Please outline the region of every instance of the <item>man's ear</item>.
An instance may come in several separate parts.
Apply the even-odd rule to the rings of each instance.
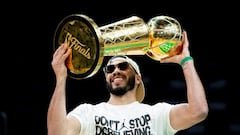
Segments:
[[[140,75],[136,74],[136,83],[139,84],[140,84],[142,79]]]

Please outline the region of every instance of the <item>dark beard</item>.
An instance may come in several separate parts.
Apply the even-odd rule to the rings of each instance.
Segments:
[[[122,87],[118,87],[114,89],[113,88],[111,84],[107,82],[106,85],[107,88],[110,93],[117,96],[121,96],[128,92],[129,91],[133,90],[135,83],[135,76],[133,75],[131,75],[128,81],[126,86]]]

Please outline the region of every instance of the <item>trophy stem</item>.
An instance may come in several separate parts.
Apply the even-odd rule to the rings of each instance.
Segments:
[[[99,29],[101,32],[101,36],[103,40],[104,52],[104,56],[125,55],[145,55],[149,46],[149,34],[148,27],[144,20],[136,16],[132,16],[132,17],[110,24],[100,27]]]
[[[144,55],[146,54],[149,43],[150,42],[147,41],[143,42],[139,42],[128,44],[123,44],[119,46],[120,45],[112,46],[104,46],[104,54],[102,55],[106,56],[123,55]]]

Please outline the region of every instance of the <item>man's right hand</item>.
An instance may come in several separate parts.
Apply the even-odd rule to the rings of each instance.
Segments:
[[[51,64],[57,79],[63,78],[61,77],[66,78],[67,76],[67,68],[65,64],[65,62],[68,57],[71,53],[72,52],[71,47],[70,49],[66,43],[64,43],[60,45],[54,53],[52,62]]]

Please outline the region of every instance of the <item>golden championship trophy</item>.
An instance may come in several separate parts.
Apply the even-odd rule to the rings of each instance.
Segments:
[[[96,23],[92,19],[85,15],[81,14],[73,14],[64,18],[59,24],[55,32],[54,39],[54,50],[58,48],[62,43],[66,42],[71,49],[72,47],[72,53],[66,62],[67,67],[69,76],[76,79],[82,79],[90,77],[94,75],[100,68],[102,64],[104,56],[125,55],[146,55],[154,60],[161,61],[161,59],[173,56],[180,53],[182,49],[182,30],[181,26],[177,20],[171,17],[167,16],[157,16],[149,20],[146,24],[143,19],[136,16],[134,16],[100,27],[98,27]]]

